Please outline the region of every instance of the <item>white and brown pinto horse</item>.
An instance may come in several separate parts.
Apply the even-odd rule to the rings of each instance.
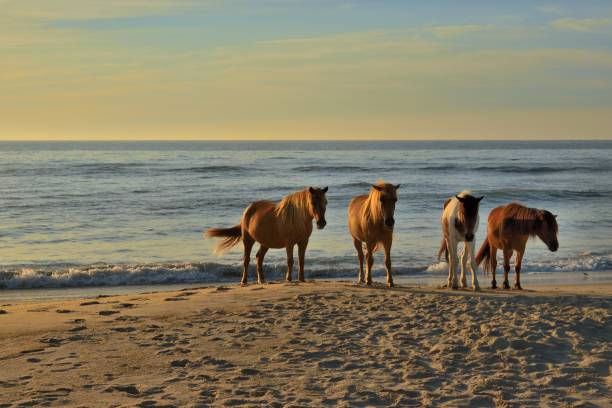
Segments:
[[[457,248],[458,242],[464,242],[464,247],[461,256],[461,288],[467,288],[466,275],[466,270],[468,259],[472,276],[472,281],[471,285],[474,290],[480,289],[476,274],[475,244],[474,239],[479,223],[479,204],[483,197],[473,197],[467,190],[454,197],[448,199],[444,204],[441,222],[443,237],[440,249],[438,255],[438,260],[442,253],[446,253],[446,258],[449,263],[449,271],[447,287],[455,289],[458,289],[457,270],[457,266],[459,262]]]
[[[285,248],[287,253],[287,267],[286,280],[291,282],[292,276],[294,246],[298,246],[299,267],[298,280],[304,282],[304,258],[309,239],[313,229],[312,223],[314,219],[318,228],[323,229],[326,225],[325,215],[327,202],[326,195],[328,188],[316,188],[310,187],[301,191],[292,193],[283,198],[278,204],[271,201],[258,201],[251,204],[246,208],[239,224],[229,228],[210,228],[204,236],[226,238],[216,246],[215,252],[220,253],[233,247],[242,241],[244,246],[243,270],[241,284],[247,285],[251,249],[256,242],[260,242],[260,247],[256,255],[257,263],[257,275],[259,284],[264,282],[263,265],[264,257],[269,248]]]
[[[520,282],[520,274],[523,257],[528,239],[537,236],[545,243],[550,251],[555,252],[559,246],[557,235],[558,231],[558,225],[556,221],[556,216],[548,211],[534,208],[529,208],[517,203],[511,203],[507,205],[497,207],[489,214],[487,236],[478,253],[476,262],[479,264],[484,261],[483,270],[492,273],[492,289],[496,288],[495,270],[497,265],[496,253],[499,248],[503,251],[504,261],[504,289],[510,289],[508,278],[510,267],[510,260],[515,250],[517,254],[515,264],[515,289],[522,289]]]
[[[387,283],[390,287],[394,286],[391,270],[391,258],[390,254],[393,237],[393,228],[395,223],[394,214],[397,197],[397,191],[401,185],[394,185],[380,181],[372,187],[369,194],[356,196],[351,201],[348,208],[348,225],[359,260],[359,268],[358,283],[372,284],[371,270],[373,265],[373,254],[381,245],[384,249],[387,278]],[[364,278],[363,263],[364,257],[363,246],[365,242],[366,252],[367,273]]]

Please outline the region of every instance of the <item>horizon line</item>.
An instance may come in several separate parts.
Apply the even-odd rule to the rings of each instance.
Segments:
[[[9,142],[13,143],[16,142],[24,143],[33,142],[57,142],[61,143],[70,142],[164,142],[581,142],[612,142],[612,137],[605,139],[516,139],[509,138],[497,139],[343,139],[246,139],[25,139],[0,139],[0,143]]]

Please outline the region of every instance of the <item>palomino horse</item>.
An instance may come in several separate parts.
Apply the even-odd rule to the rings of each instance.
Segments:
[[[472,277],[472,287],[475,291],[480,289],[476,275],[475,248],[474,237],[478,227],[479,221],[479,217],[478,213],[480,201],[485,197],[482,196],[477,198],[473,196],[467,190],[454,197],[446,200],[441,218],[443,237],[441,247],[438,254],[438,260],[444,251],[449,265],[449,273],[447,286],[454,289],[458,289],[457,274],[457,266],[458,262],[457,253],[457,244],[464,241],[464,246],[461,258],[461,288],[467,288],[465,268],[469,257]]]
[[[359,268],[358,283],[364,283],[363,264],[364,257],[363,248],[365,242],[366,250],[367,273],[365,277],[365,284],[372,285],[371,271],[373,263],[373,254],[382,244],[385,254],[385,263],[387,275],[387,283],[390,287],[394,286],[391,270],[391,262],[390,251],[392,245],[395,207],[397,200],[397,190],[401,186],[385,183],[381,181],[372,186],[369,195],[360,195],[353,198],[348,207],[348,220],[349,230],[352,236],[354,245],[357,251],[359,262]]]
[[[256,255],[257,263],[257,275],[259,284],[264,282],[263,265],[264,257],[269,248],[285,248],[287,253],[287,267],[286,280],[291,282],[292,276],[294,246],[298,245],[299,265],[298,281],[304,282],[304,261],[305,253],[312,230],[312,221],[315,220],[318,229],[323,229],[326,225],[325,215],[327,202],[326,195],[328,188],[316,188],[310,187],[301,191],[285,196],[278,204],[270,201],[258,201],[249,205],[244,212],[239,225],[228,228],[211,228],[204,234],[208,237],[215,237],[226,238],[214,248],[216,253],[220,253],[233,247],[242,241],[244,246],[243,270],[241,284],[246,286],[248,277],[248,270],[251,250],[255,242],[260,242],[260,247]]]
[[[515,289],[522,289],[520,283],[520,274],[522,261],[528,239],[537,236],[545,243],[550,251],[555,252],[559,246],[557,237],[558,227],[556,216],[548,211],[534,208],[528,208],[518,203],[511,203],[507,205],[497,207],[489,214],[487,236],[478,253],[476,260],[478,265],[484,260],[483,268],[487,273],[492,272],[492,289],[496,288],[495,270],[497,265],[496,253],[498,249],[503,250],[504,260],[504,289],[509,289],[508,275],[510,268],[510,261],[513,251],[517,252],[515,271]]]

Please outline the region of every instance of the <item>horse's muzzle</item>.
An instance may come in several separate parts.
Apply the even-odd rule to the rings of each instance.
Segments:
[[[317,227],[318,229],[322,229],[327,225],[326,220],[322,219],[324,220],[320,220],[316,222]]]
[[[395,222],[394,218],[387,218],[385,221],[385,225],[390,228],[392,228],[394,226]]]
[[[548,249],[552,252],[556,252],[558,250],[559,246],[558,242],[554,242],[549,245],[548,244]]]
[[[474,234],[472,233],[467,233],[469,234],[465,234],[465,238],[467,242],[472,242],[474,239]]]

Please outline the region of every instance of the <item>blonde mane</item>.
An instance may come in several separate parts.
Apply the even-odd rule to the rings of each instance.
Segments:
[[[310,198],[310,193],[307,188],[304,190],[292,193],[284,197],[277,205],[275,209],[275,215],[279,218],[288,226],[298,229],[302,229],[309,219],[313,218],[313,214],[314,212]]]
[[[373,224],[383,223],[383,215],[380,198],[381,192],[376,189],[372,187],[368,196],[363,206],[362,214],[364,219],[367,220]],[[383,180],[379,180],[376,184],[376,186],[384,188],[388,185]]]

